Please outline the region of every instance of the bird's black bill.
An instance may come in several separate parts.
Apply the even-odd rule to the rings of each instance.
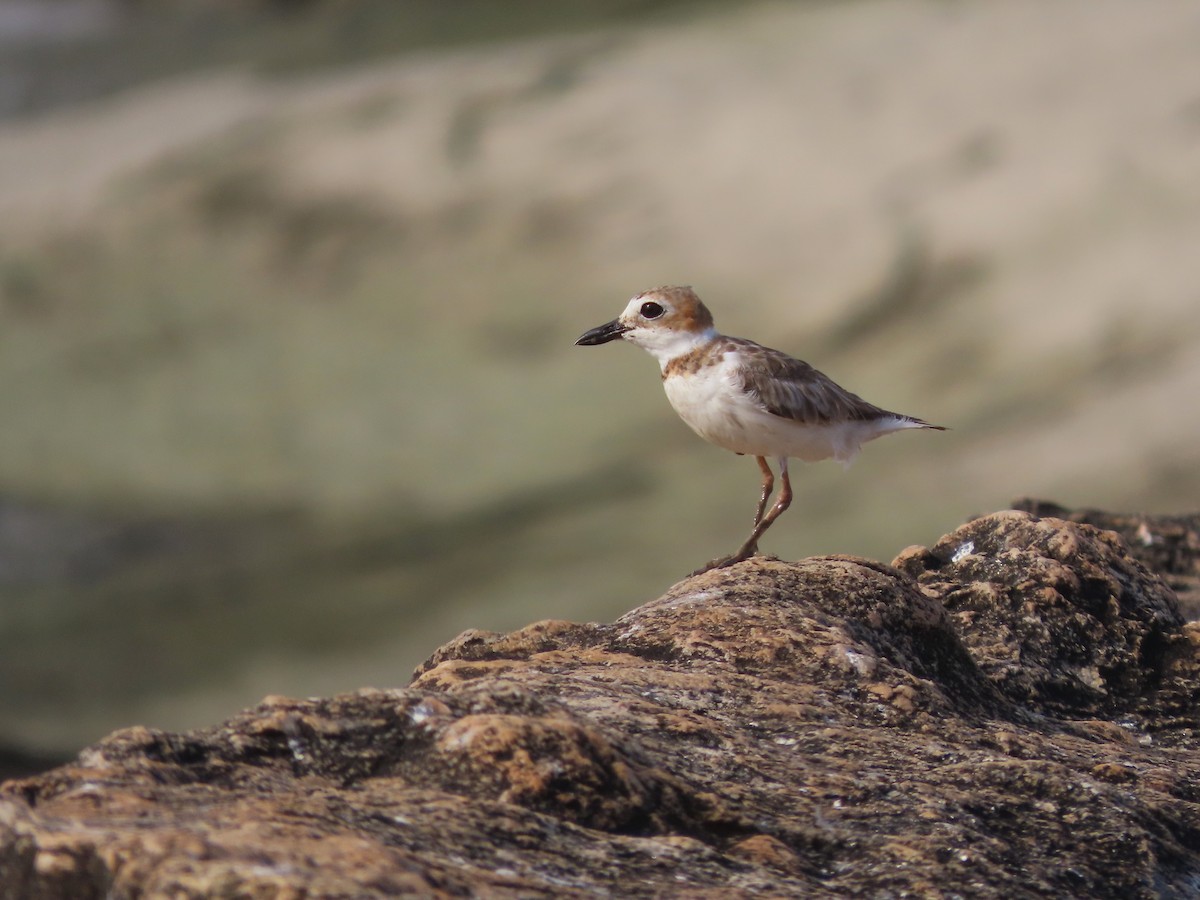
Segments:
[[[575,345],[587,346],[603,344],[621,338],[628,328],[615,319],[610,322],[587,331],[576,340]]]

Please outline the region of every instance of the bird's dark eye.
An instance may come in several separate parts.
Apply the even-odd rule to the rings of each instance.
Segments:
[[[640,309],[641,315],[647,319],[655,319],[661,316],[664,312],[664,308],[658,303],[651,301],[644,302]]]

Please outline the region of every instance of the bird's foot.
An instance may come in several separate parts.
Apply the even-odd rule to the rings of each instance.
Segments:
[[[726,567],[749,558],[757,554],[757,547],[742,547],[735,553],[709,561],[708,563],[691,573],[691,577],[699,575],[715,569]]]

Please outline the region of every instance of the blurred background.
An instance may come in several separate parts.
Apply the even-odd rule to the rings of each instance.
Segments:
[[[125,724],[180,728],[216,723],[267,694],[311,695],[402,684],[432,649],[465,628],[510,629],[538,619],[611,620],[743,540],[758,493],[757,466],[695,438],[667,406],[653,359],[632,346],[573,347],[580,332],[614,317],[635,292],[665,283],[694,284],[722,328],[798,355],[873,402],[953,427],[949,433],[906,433],[869,446],[848,473],[833,463],[795,467],[796,502],[763,543],[785,559],[838,551],[884,559],[1028,494],[1076,505],[1166,513],[1200,508],[1200,5],[1175,2],[916,0],[722,4],[697,0],[312,0],[308,2],[0,0],[0,748],[15,768],[61,757]]]

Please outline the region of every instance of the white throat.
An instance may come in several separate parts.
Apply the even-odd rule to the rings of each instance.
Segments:
[[[629,342],[641,347],[654,356],[664,370],[671,361],[708,344],[719,336],[715,328],[711,326],[701,332],[667,329],[636,328],[623,335]]]

